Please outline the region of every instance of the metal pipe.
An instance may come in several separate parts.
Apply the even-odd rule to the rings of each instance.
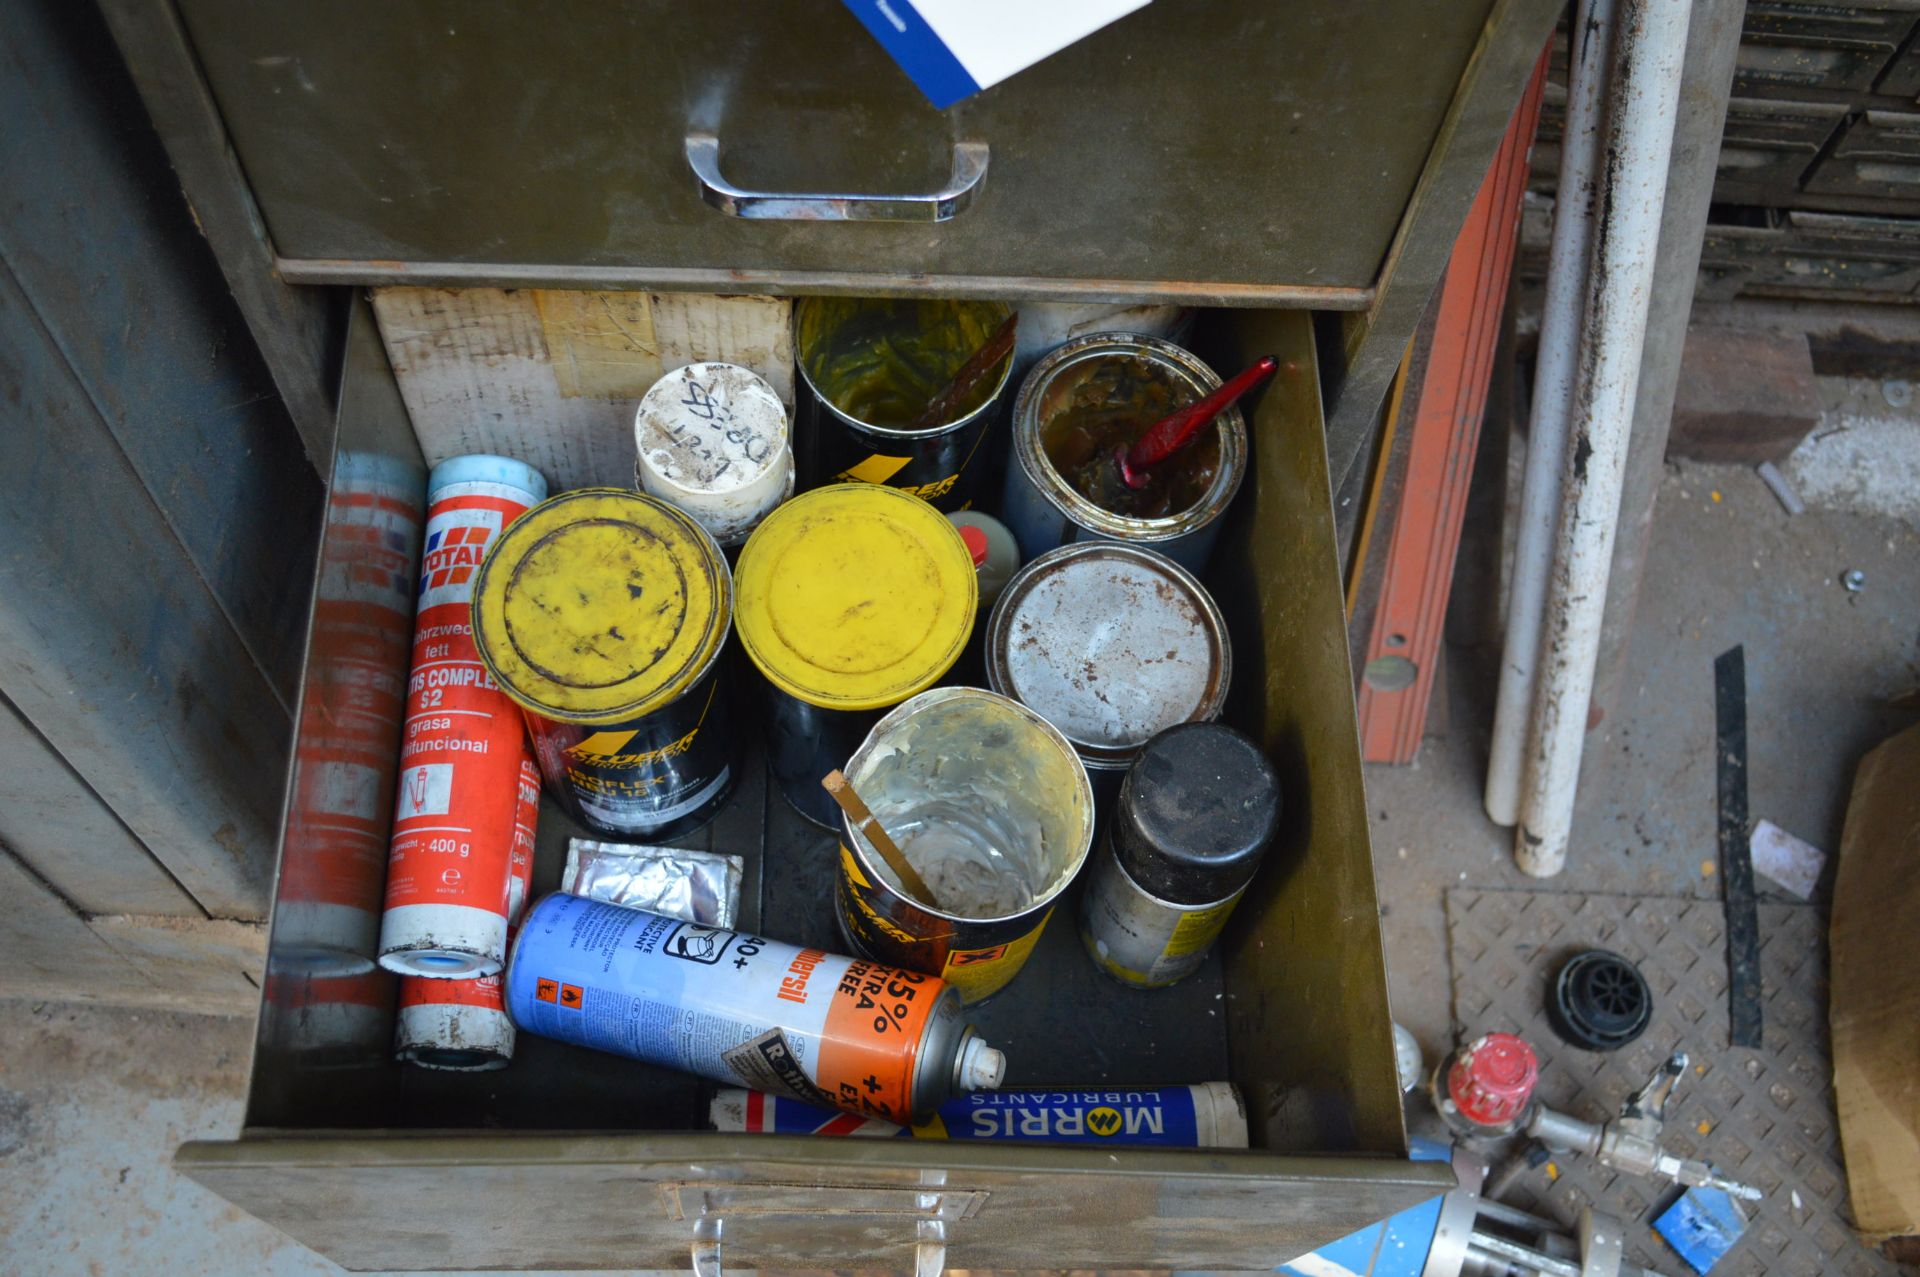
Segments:
[[[1530,876],[1552,876],[1562,869],[1567,851],[1620,502],[1626,454],[1650,300],[1691,6],[1688,0],[1623,0],[1617,24],[1615,70],[1609,92],[1609,123],[1586,299],[1586,317],[1575,384],[1568,455],[1562,471],[1563,509],[1557,530],[1515,846],[1516,862]]]
[[[1569,98],[1563,137],[1513,567],[1507,609],[1507,623],[1484,800],[1487,813],[1498,825],[1516,824],[1524,753],[1534,688],[1548,574],[1560,505],[1561,473],[1585,303],[1599,153],[1604,124],[1601,107],[1606,84],[1615,0],[1582,0],[1570,30]]]
[[[1484,1263],[1488,1257],[1503,1260],[1521,1271],[1540,1274],[1544,1277],[1582,1277],[1582,1265],[1551,1257],[1533,1249],[1491,1234],[1475,1231],[1469,1243],[1469,1252]]]
[[[1696,0],[1691,15],[1656,269],[1659,285],[1650,308],[1603,625],[1589,723],[1617,710],[1629,690],[1631,637],[1640,590],[1650,556],[1656,499],[1665,471],[1665,457],[1682,360],[1747,5],[1745,0]],[[1781,498],[1791,514],[1793,501]]]

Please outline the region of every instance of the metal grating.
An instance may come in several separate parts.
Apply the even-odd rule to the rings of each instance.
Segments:
[[[1764,1030],[1762,1049],[1729,1046],[1723,916],[1719,900],[1456,889],[1446,892],[1455,1033],[1507,1030],[1528,1037],[1542,1057],[1538,1096],[1552,1107],[1589,1119],[1609,1118],[1667,1054],[1685,1048],[1694,1062],[1669,1114],[1666,1143],[1678,1155],[1711,1159],[1723,1172],[1761,1187],[1767,1198],[1748,1209],[1752,1222],[1743,1238],[1716,1268],[1714,1277],[1812,1277],[1896,1274],[1902,1269],[1859,1242],[1848,1225],[1846,1185],[1835,1115],[1826,1014],[1825,922],[1812,906],[1760,905]],[[1595,1053],[1568,1046],[1554,1036],[1543,1013],[1548,981],[1566,956],[1588,946],[1612,949],[1639,964],[1656,1000],[1652,1021],[1642,1038],[1617,1053]],[[1586,1203],[1628,1222],[1629,1260],[1668,1274],[1691,1272],[1651,1229],[1652,1218],[1679,1194],[1673,1186],[1612,1171],[1591,1158],[1556,1156],[1550,1166],[1526,1174],[1505,1195],[1510,1204],[1568,1223]]]

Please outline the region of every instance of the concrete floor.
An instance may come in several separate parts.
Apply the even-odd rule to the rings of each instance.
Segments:
[[[1749,791],[1752,818],[1766,818],[1824,850],[1837,849],[1855,763],[1869,748],[1915,719],[1887,702],[1920,683],[1920,485],[1850,484],[1851,450],[1834,446],[1854,420],[1859,385],[1836,380],[1825,385],[1832,437],[1811,441],[1785,470],[1806,493],[1808,512],[1791,518],[1750,468],[1670,464],[1662,484],[1652,553],[1620,700],[1587,739],[1574,842],[1565,871],[1550,882],[1526,877],[1511,862],[1511,833],[1488,820],[1480,801],[1491,720],[1495,649],[1449,649],[1449,719],[1443,735],[1429,736],[1413,766],[1367,768],[1376,864],[1395,1013],[1432,1059],[1451,1044],[1443,889],[1454,885],[1718,897],[1712,661],[1736,643],[1745,647],[1749,704]],[[1890,441],[1901,466],[1920,459],[1920,422],[1905,417]],[[1849,593],[1840,579],[1852,568],[1866,573],[1865,588]],[[1761,897],[1792,898],[1761,878]]]
[[[1556,889],[1716,895],[1712,658],[1735,643],[1745,644],[1749,672],[1752,811],[1827,849],[1836,847],[1853,765],[1864,750],[1911,719],[1885,703],[1920,680],[1920,507],[1920,483],[1886,484],[1879,467],[1855,464],[1853,431],[1873,429],[1907,460],[1920,459],[1920,431],[1909,406],[1888,416],[1877,383],[1831,383],[1828,435],[1791,466],[1815,508],[1793,519],[1746,468],[1671,466],[1661,494],[1654,561],[1638,616],[1628,693],[1590,739],[1574,854]],[[0,1272],[95,1277],[156,1271],[291,1275],[339,1270],[169,1170],[171,1150],[184,1139],[231,1136],[240,1120],[250,1025],[230,1020],[41,1004],[0,1004]],[[1368,770],[1395,1013],[1432,1055],[1450,1040],[1442,890],[1449,885],[1536,886],[1511,866],[1508,835],[1487,822],[1479,802],[1490,700],[1485,692],[1489,651],[1452,653],[1449,722],[1412,767]],[[1854,567],[1867,573],[1863,591],[1847,593],[1839,578]]]

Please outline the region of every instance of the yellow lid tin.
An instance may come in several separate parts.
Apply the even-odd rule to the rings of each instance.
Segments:
[[[726,562],[709,534],[688,515],[652,497],[610,487],[569,491],[538,505],[511,523],[483,560],[473,593],[472,618],[474,643],[493,680],[514,702],[544,717],[588,725],[607,725],[639,718],[671,702],[702,675],[716,658],[727,636],[732,589]]]
[[[977,580],[970,553],[955,527],[929,504],[903,491],[875,484],[853,483],[813,489],[779,506],[752,534],[739,556],[735,623],[746,653],[774,686],[808,703],[829,709],[862,710],[889,707],[931,686],[958,658],[970,636],[977,603]]]

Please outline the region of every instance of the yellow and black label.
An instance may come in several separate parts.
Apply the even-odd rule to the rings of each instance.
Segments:
[[[996,992],[1013,979],[1035,947],[1052,912],[1050,907],[1029,932],[1010,942],[970,949],[953,949],[948,952],[941,974],[945,981],[959,990],[964,1001],[973,1002]]]
[[[891,486],[931,502],[947,496],[959,481],[959,470],[928,483],[895,482],[895,477],[914,459],[874,453],[858,464],[838,473],[834,478],[834,482],[862,482]]]

